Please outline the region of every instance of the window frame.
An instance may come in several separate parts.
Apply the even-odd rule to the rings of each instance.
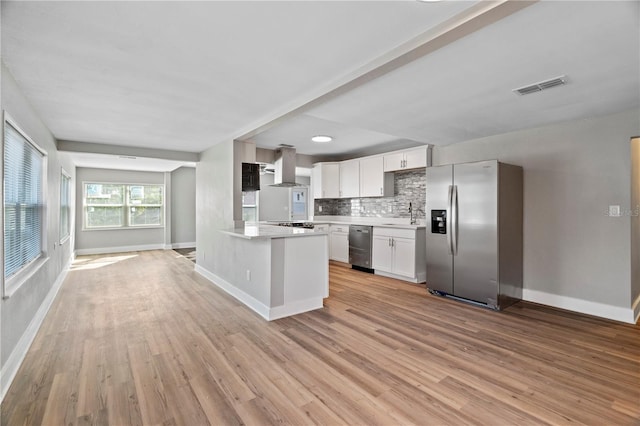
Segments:
[[[62,245],[67,242],[70,238],[71,234],[71,216],[72,212],[71,205],[71,196],[72,186],[71,184],[72,180],[70,175],[61,167],[60,182],[60,207],[59,240],[59,244]],[[64,205],[63,201],[66,201],[67,215],[67,234],[62,236],[62,210]],[[63,200],[63,185],[65,182],[65,178],[67,185],[67,199]]]
[[[48,155],[47,151],[34,141],[12,117],[6,110],[3,110],[2,123],[2,142],[0,150],[2,157],[0,172],[2,175],[2,184],[0,190],[3,202],[2,215],[2,225],[3,243],[0,249],[1,254],[0,258],[3,272],[1,276],[2,282],[2,298],[7,299],[11,296],[26,282],[39,271],[44,264],[49,260],[47,234],[48,236],[48,187],[47,183],[48,173]],[[4,241],[5,229],[5,212],[4,208],[5,196],[5,165],[4,161],[5,147],[5,136],[8,124],[12,127],[37,151],[42,155],[41,183],[42,187],[42,207],[40,210],[41,226],[40,233],[40,253],[37,257],[22,265],[20,269],[7,278],[5,275],[5,263],[6,257]]]
[[[111,182],[91,180],[82,181],[82,221],[82,231],[102,231],[148,229],[161,229],[165,228],[166,190],[165,185],[160,183],[135,183]],[[101,185],[114,185],[123,187],[123,204],[113,205],[104,204],[99,206],[105,206],[120,207],[122,212],[122,226],[109,226],[93,227],[87,226],[88,220],[88,212],[87,197],[87,186],[92,184]],[[138,186],[153,186],[160,187],[162,192],[162,204],[157,205],[141,204],[131,204],[129,188]],[[144,225],[131,225],[131,207],[158,207],[160,210],[160,224]]]

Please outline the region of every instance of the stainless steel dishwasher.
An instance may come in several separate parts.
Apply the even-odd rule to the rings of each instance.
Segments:
[[[373,273],[372,264],[372,226],[356,225],[350,225],[349,230],[349,263],[353,266],[351,268]]]

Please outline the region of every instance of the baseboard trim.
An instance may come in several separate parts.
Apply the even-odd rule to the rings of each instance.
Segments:
[[[75,258],[75,253],[72,253],[68,262],[63,269],[32,319],[30,323],[6,361],[0,372],[0,402],[2,402],[20,367],[43,322],[69,271],[72,263]]]
[[[379,275],[382,276],[396,279],[409,282],[416,283],[425,282],[426,280],[426,273],[423,275],[425,275],[424,280],[423,278],[420,282],[421,277],[419,275],[417,278],[413,278],[395,274],[384,271],[376,270],[374,268],[374,271],[375,275]]]
[[[640,293],[632,305],[634,324],[637,323],[640,318]]]
[[[250,295],[234,286],[229,282],[197,264],[196,265],[194,270],[215,285],[247,306],[266,320],[270,320],[269,315],[270,308]]]
[[[528,289],[523,289],[523,300],[542,304],[581,313],[613,320],[633,324],[637,321],[637,314],[634,316],[634,309],[615,306],[586,300]]]
[[[266,320],[270,321],[322,308],[323,306],[323,297],[302,300],[275,307],[269,307],[215,274],[197,264],[194,270],[215,285],[244,304]]]
[[[185,242],[181,243],[173,243],[172,246],[173,249],[192,248],[195,248],[196,246],[196,242]]]
[[[156,250],[161,250],[165,249],[165,244],[149,244],[147,245],[138,245],[130,246],[110,247],[99,248],[83,249],[77,249],[76,254],[80,256],[81,255],[108,254],[141,251]]]
[[[323,298],[313,298],[295,302],[280,306],[270,308],[269,313],[269,320],[274,320],[298,314],[318,309],[323,308]]]

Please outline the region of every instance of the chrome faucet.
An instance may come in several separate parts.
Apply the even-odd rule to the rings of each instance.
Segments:
[[[409,202],[409,206],[410,220],[410,224],[416,224],[417,220],[417,218],[414,218],[413,215],[413,211],[412,204],[413,203]]]

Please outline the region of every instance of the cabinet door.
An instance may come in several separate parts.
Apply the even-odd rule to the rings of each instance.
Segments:
[[[349,249],[348,244],[348,233],[340,233],[334,232],[329,235],[331,235],[331,249],[330,251],[332,260],[348,263],[348,253]]]
[[[312,173],[312,182],[314,199],[329,198],[339,198],[340,187],[339,184],[339,163],[319,163],[314,166]]]
[[[311,183],[313,192],[313,199],[319,199],[323,198],[322,193],[322,165],[317,164],[312,167]]]
[[[415,277],[415,239],[398,238],[394,237],[393,240],[393,273],[413,278]]]
[[[360,187],[359,160],[354,161],[345,161],[340,163],[339,168],[340,180],[339,178],[340,192],[340,198],[356,198],[360,196]]]
[[[404,157],[403,153],[397,153],[393,154],[384,155],[384,165],[383,172],[390,172],[403,169],[403,163]]]
[[[405,165],[404,169],[410,169],[417,168],[426,167],[427,163],[427,152],[426,148],[420,148],[405,152],[405,161],[404,165]]]
[[[392,273],[392,256],[391,237],[385,236],[373,236],[372,265],[373,269]]]
[[[360,160],[360,197],[383,196],[384,194],[384,176],[383,157],[374,157]]]

